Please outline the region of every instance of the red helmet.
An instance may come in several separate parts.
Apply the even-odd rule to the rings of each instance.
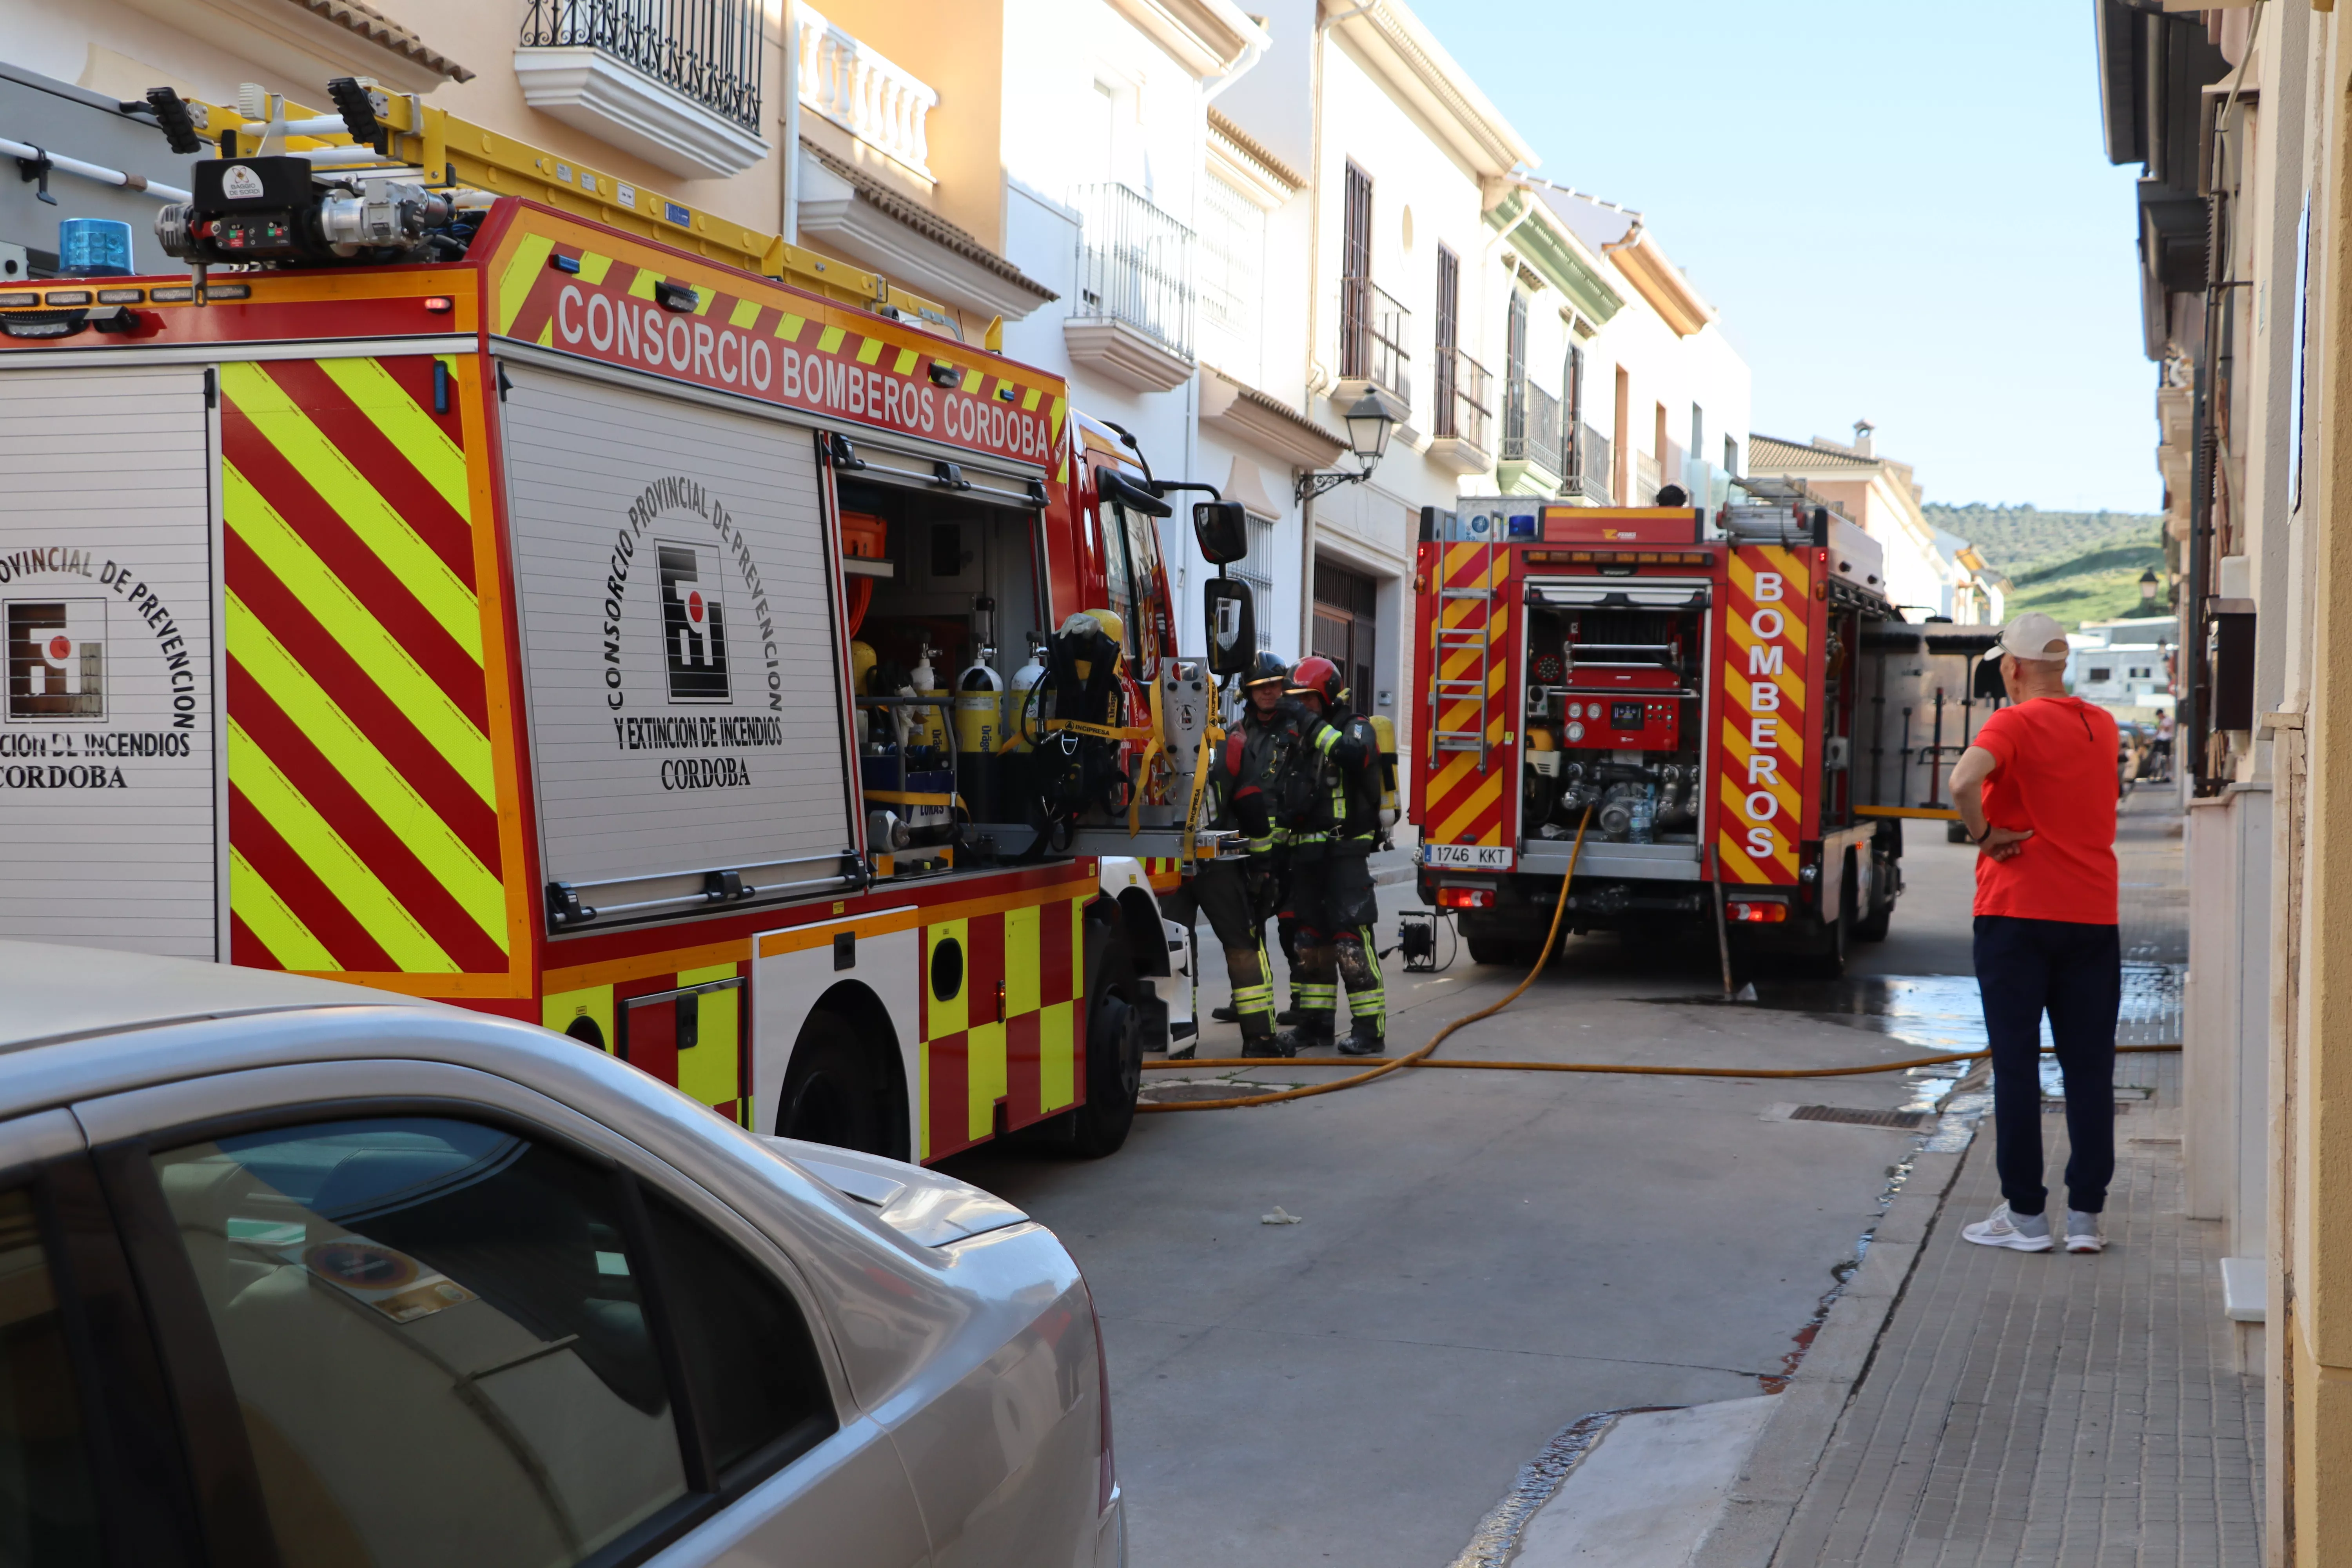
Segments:
[[[1319,656],[1310,656],[1300,662],[1291,673],[1288,693],[1292,695],[1313,693],[1321,699],[1327,707],[1337,707],[1347,694],[1340,668],[1332,661]]]

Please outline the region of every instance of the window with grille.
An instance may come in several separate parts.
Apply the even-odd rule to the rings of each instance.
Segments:
[[[1225,568],[1230,575],[1249,584],[1255,605],[1257,650],[1265,651],[1273,647],[1271,609],[1275,570],[1275,538],[1276,523],[1252,512],[1246,515],[1248,550],[1244,557]]]
[[[1371,213],[1372,185],[1371,177],[1351,161],[1346,164],[1343,216],[1341,327],[1341,377],[1362,378],[1372,374],[1370,336],[1372,328],[1371,272]]]
[[[1459,435],[1455,410],[1456,374],[1454,353],[1457,345],[1459,298],[1459,261],[1454,253],[1442,244],[1436,247],[1436,289],[1433,348],[1435,432],[1441,437]]]

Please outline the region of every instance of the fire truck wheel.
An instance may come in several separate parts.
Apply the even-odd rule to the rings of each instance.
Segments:
[[[781,1094],[777,1135],[883,1155],[892,1154],[889,1077],[860,1043],[848,1020],[823,1008],[811,1013],[794,1048]]]
[[[1133,1122],[1140,1081],[1144,1023],[1132,962],[1123,941],[1109,923],[1089,921],[1087,927],[1087,1100],[1073,1114],[1072,1150],[1085,1158],[1099,1158],[1116,1152],[1125,1142]]]
[[[1834,979],[1842,977],[1846,968],[1856,923],[1854,907],[1857,896],[1857,878],[1851,858],[1845,863],[1838,915],[1831,921],[1813,921],[1818,931],[1810,953],[1811,970],[1818,977]]]

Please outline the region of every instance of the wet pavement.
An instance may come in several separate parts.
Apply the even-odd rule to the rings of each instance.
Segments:
[[[1853,1271],[1923,1131],[1790,1118],[1791,1100],[1865,1116],[1948,1096],[1953,1080],[1881,1076],[1785,1081],[1412,1070],[1345,1092],[1259,1109],[1149,1115],[1121,1154],[1090,1165],[992,1149],[953,1162],[957,1173],[1003,1194],[1056,1229],[1086,1267],[1106,1325],[1119,1460],[1138,1567],[1450,1563],[1531,1458],[1584,1413],[1738,1399],[1780,1387],[1831,1295]],[[1708,996],[1717,981],[1713,946],[1631,948],[1610,937],[1576,938],[1511,1010],[1454,1036],[1445,1056],[1496,1059],[1802,1067],[1901,1060],[1959,1044],[1967,1019],[1969,855],[1919,834],[1890,941],[1859,950],[1852,984],[1727,1008]],[[1438,974],[1407,975],[1391,960],[1392,1049],[1418,1047],[1444,1021],[1501,997],[1521,976],[1471,965],[1465,952]],[[1275,1064],[1244,1073],[1153,1074],[1216,1095],[1330,1078],[1338,1069]],[[1211,1025],[1202,1054],[1236,1051],[1236,1030]],[[1381,888],[1384,936],[1412,889]],[[1202,987],[1202,1012],[1224,998],[1214,979]],[[1302,1224],[1261,1224],[1278,1206]]]

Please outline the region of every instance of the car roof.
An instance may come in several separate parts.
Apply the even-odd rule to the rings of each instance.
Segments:
[[[0,940],[0,1051],[204,1018],[336,1006],[402,1005],[439,1011],[440,1005],[371,988],[305,976],[194,960],[76,946]]]

